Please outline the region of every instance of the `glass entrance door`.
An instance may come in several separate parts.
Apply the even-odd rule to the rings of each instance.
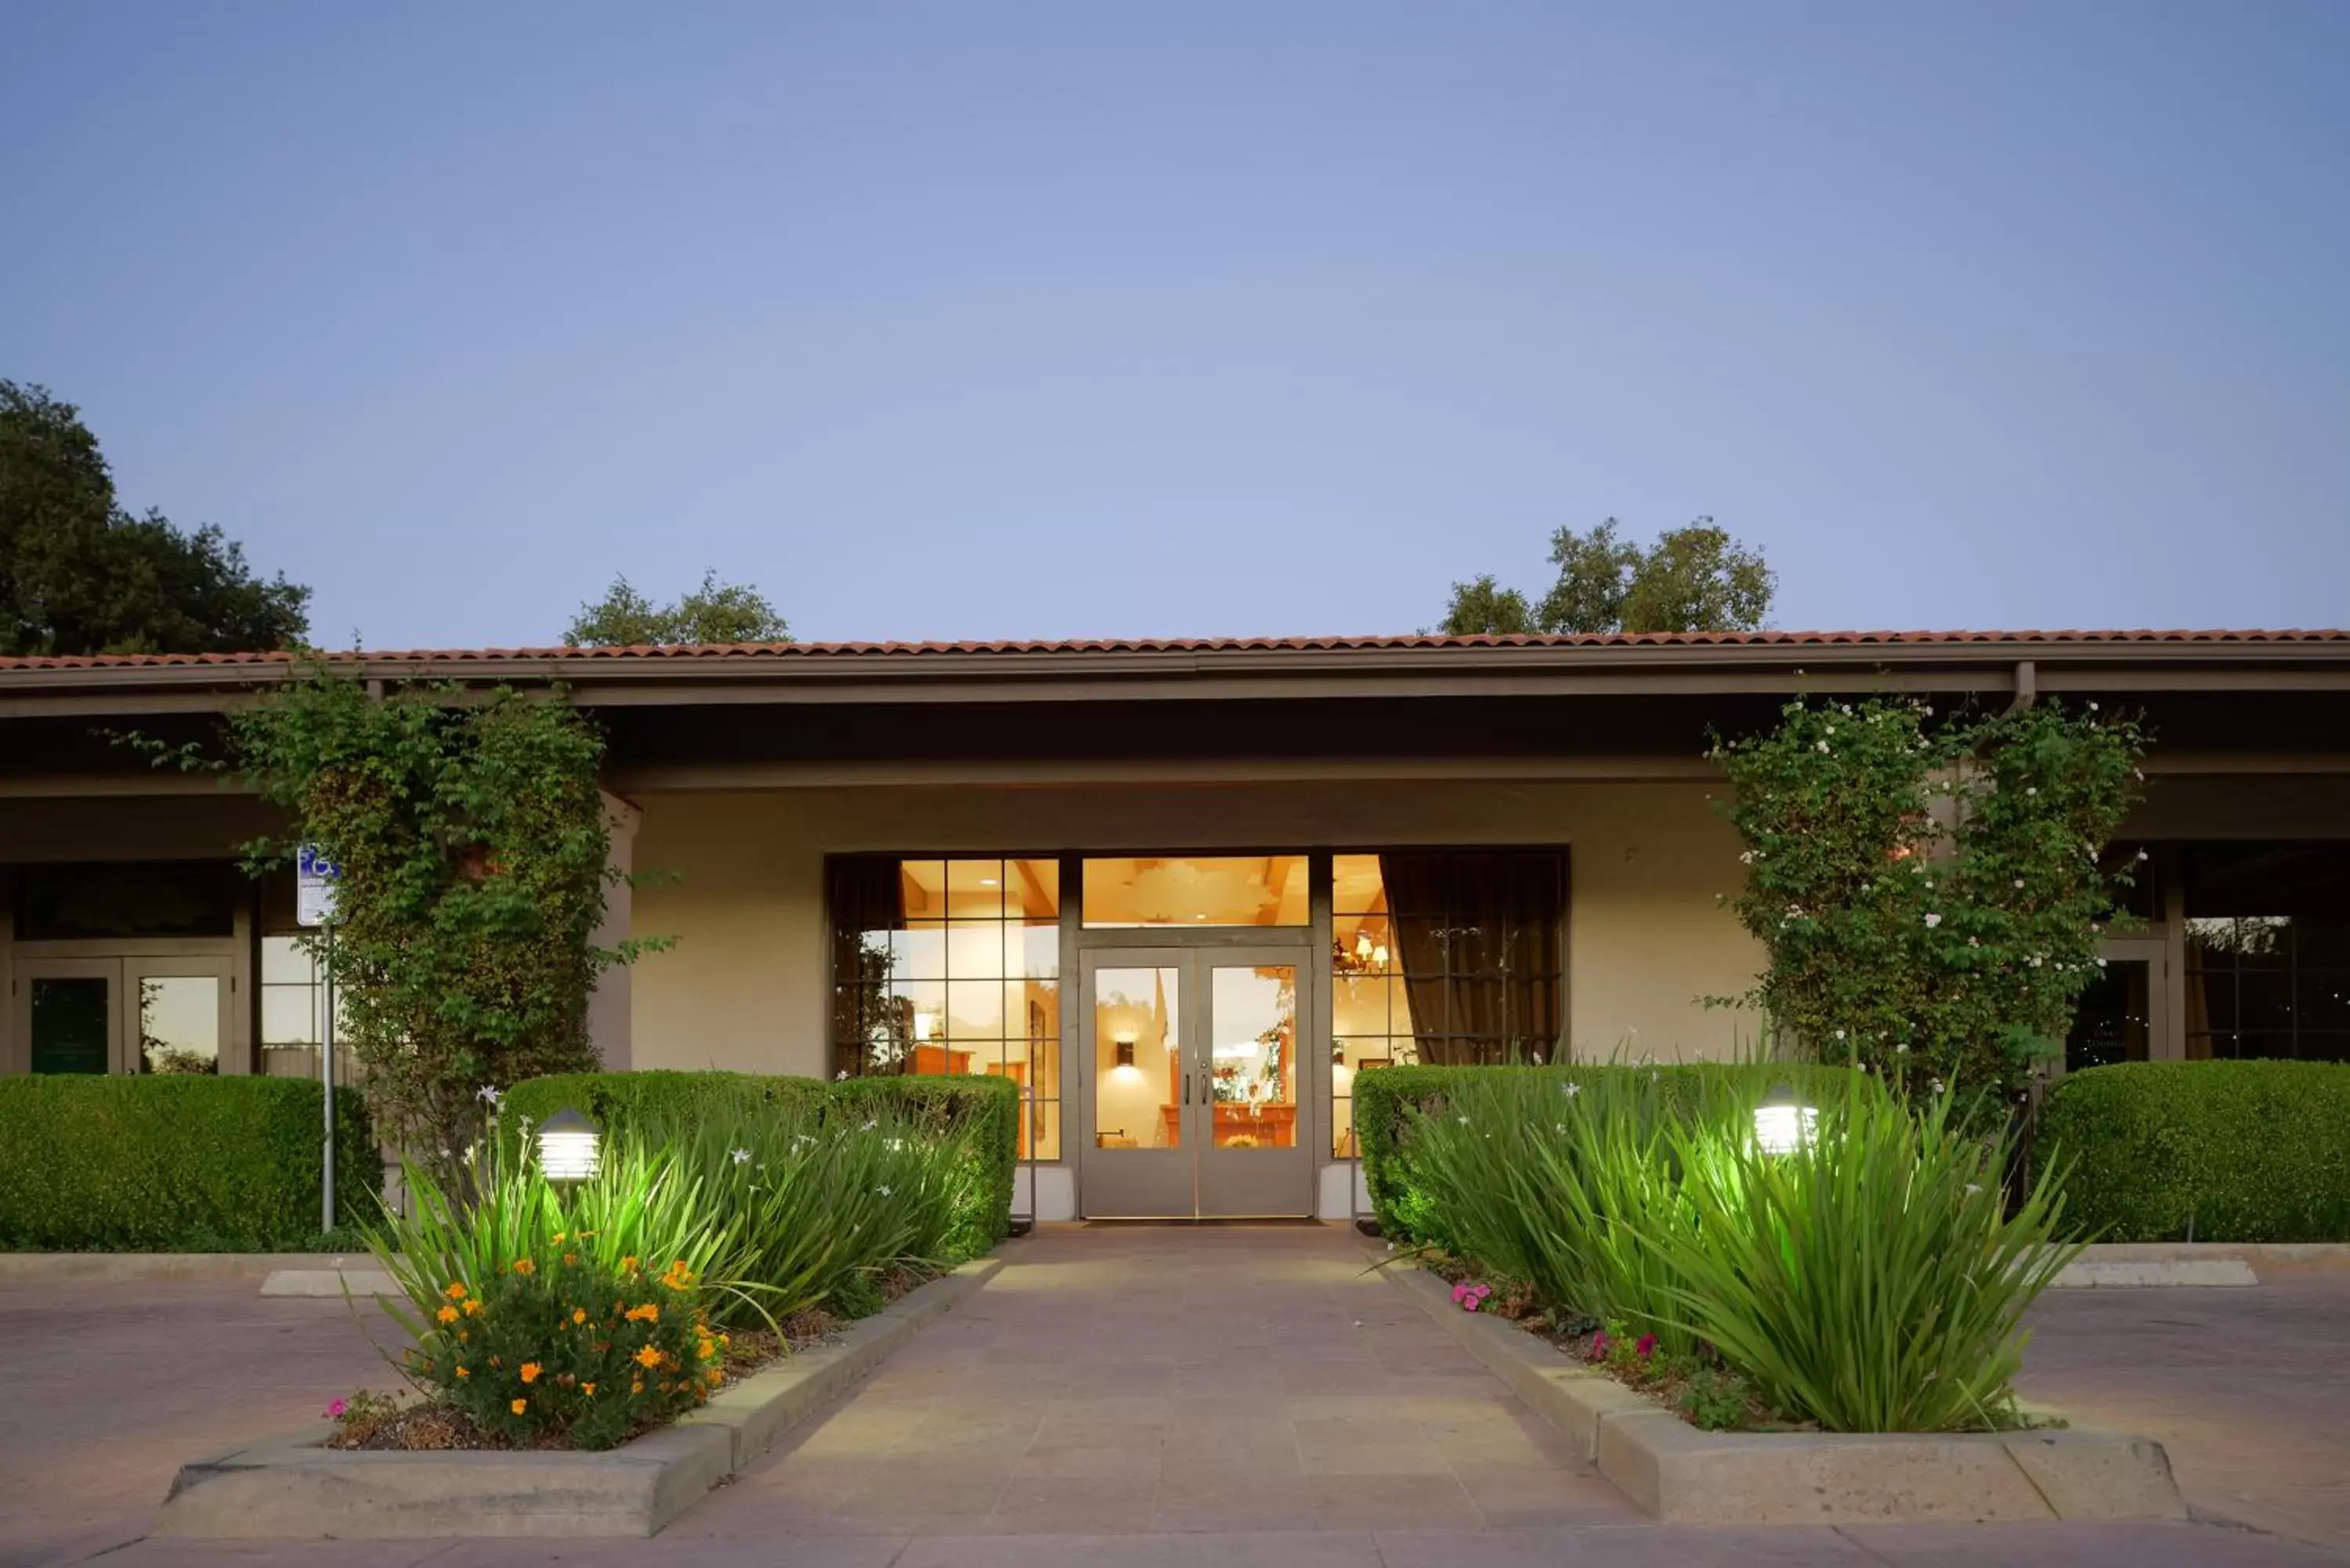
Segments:
[[[1080,1208],[1088,1218],[1209,1218],[1290,1217],[1313,1213],[1311,1140],[1299,1124],[1309,1085],[1300,1046],[1299,982],[1307,973],[1305,949],[1284,947],[1131,948],[1092,951],[1084,955],[1081,1058],[1089,1137],[1081,1153]]]
[[[2082,992],[2065,1044],[2064,1066],[2066,1071],[2159,1058],[2168,1054],[2167,963],[2164,942],[2148,939],[2115,939],[2100,943],[2099,969]]]

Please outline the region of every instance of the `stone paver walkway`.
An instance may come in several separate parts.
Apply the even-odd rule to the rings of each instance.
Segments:
[[[1367,1273],[1360,1246],[1339,1227],[1050,1228],[1026,1241],[993,1283],[889,1362],[864,1386],[678,1528],[723,1533],[740,1528],[829,1533],[1019,1533],[1410,1528],[1465,1530],[1636,1521],[1642,1516],[1584,1459],[1393,1286]]]
[[[2350,1550],[2350,1271],[2270,1271],[2260,1288],[2051,1292],[2035,1305],[2031,1321],[2035,1335],[2019,1386],[2027,1397],[2064,1408],[2083,1424],[2143,1434],[2164,1442],[2183,1492],[2199,1511],[2261,1529]]]
[[[2343,1568],[2350,1555],[2332,1548],[2350,1445],[2333,1356],[2350,1313],[2350,1274],[2240,1292],[2069,1293],[2043,1303],[2028,1379],[2032,1393],[2165,1438],[2196,1505],[2303,1539],[2199,1524],[1907,1525],[1701,1530],[1648,1521],[1391,1286],[1366,1275],[1352,1235],[1336,1227],[1051,1229],[1014,1248],[996,1279],[746,1473],[649,1542],[196,1542],[140,1538],[180,1460],[311,1418],[320,1399],[385,1373],[339,1302],[257,1300],[255,1283],[0,1288],[0,1568],[93,1562],[109,1568],[1978,1568],[1987,1563],[2058,1568]],[[2270,1446],[2254,1414],[2283,1414],[2290,1433]]]

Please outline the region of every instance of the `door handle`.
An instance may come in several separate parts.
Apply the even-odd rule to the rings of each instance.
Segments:
[[[1191,1103],[1191,1075],[1187,1072],[1181,1075],[1182,1095],[1182,1104],[1187,1106]]]

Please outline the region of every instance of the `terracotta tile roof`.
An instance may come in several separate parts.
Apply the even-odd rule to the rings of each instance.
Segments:
[[[2350,644],[2350,628],[2317,629],[1874,630],[1437,636],[1424,635],[912,642],[827,642],[575,648],[380,650],[328,656],[383,662],[457,665],[519,660],[719,660],[965,657],[1142,652],[1315,651],[1396,649],[1610,648],[1690,646],[1774,648],[1945,645],[2049,646],[2145,645]],[[272,665],[286,661],[285,653],[226,652],[153,655],[111,655],[0,659],[0,671]]]

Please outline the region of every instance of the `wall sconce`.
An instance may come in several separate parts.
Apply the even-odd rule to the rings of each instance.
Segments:
[[[1754,1137],[1758,1150],[1767,1155],[1787,1155],[1812,1144],[1815,1134],[1817,1109],[1801,1102],[1791,1086],[1783,1082],[1774,1085],[1753,1112]]]
[[[1115,1037],[1115,1066],[1131,1068],[1136,1065],[1135,1057],[1136,1040],[1131,1034],[1120,1034]]]
[[[538,1157],[543,1174],[551,1181],[564,1182],[588,1179],[598,1174],[600,1161],[600,1130],[597,1123],[577,1109],[566,1107],[556,1112],[540,1127],[537,1136]]]

